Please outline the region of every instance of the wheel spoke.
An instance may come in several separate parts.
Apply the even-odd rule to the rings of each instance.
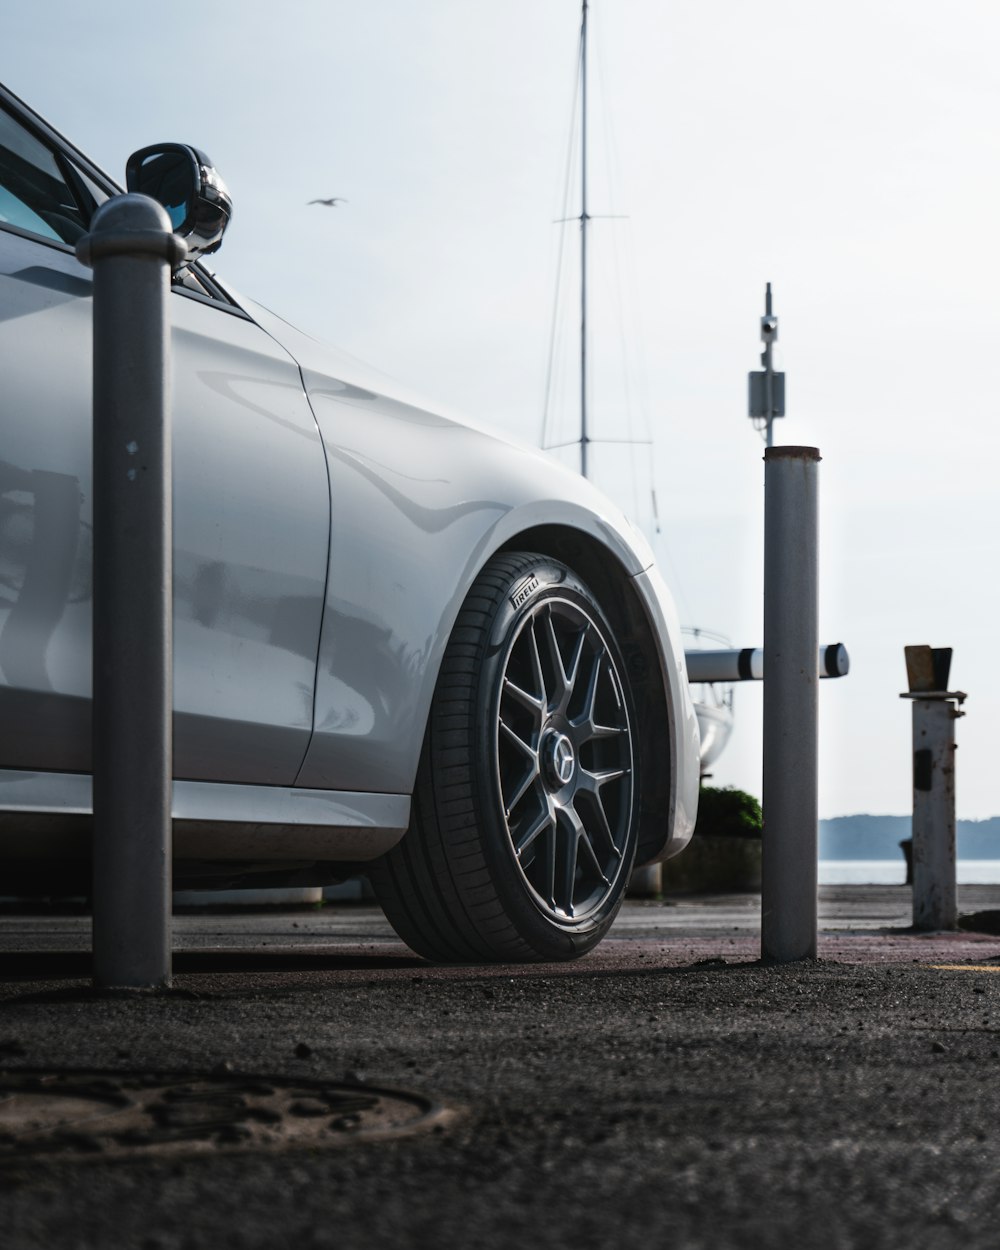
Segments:
[[[556,688],[552,692],[551,709],[565,713],[572,695],[584,634],[581,630],[574,645],[569,670],[565,665],[555,626],[551,607],[546,615],[546,628],[545,632],[553,670]]]
[[[537,769],[537,753],[534,747],[513,730],[501,717],[499,723],[500,730],[513,745],[529,758]]]
[[[617,844],[607,818],[606,812],[597,787],[587,784],[581,784],[581,791],[588,794],[590,798],[588,808],[597,827],[597,832],[603,839],[608,849],[616,858],[620,859],[622,854],[621,848]]]
[[[606,887],[611,887],[611,882],[605,874],[603,865],[596,853],[590,835],[582,823],[579,845],[591,861],[598,877]],[[612,845],[612,849],[616,851],[617,857],[620,858],[621,853]],[[611,831],[607,831],[609,838]],[[605,820],[605,829],[607,828]]]
[[[530,655],[533,674],[536,683],[540,704],[543,708],[548,705],[548,700],[544,677],[535,629],[536,618],[532,618],[529,625],[528,632],[530,643]]]
[[[515,848],[518,859],[531,846],[542,832],[553,825],[553,816],[547,805],[528,829],[519,839]]]
[[[596,723],[594,717],[599,682],[605,659],[605,654],[603,650],[594,656],[588,679],[584,700],[584,706],[578,719],[579,723],[592,729]]]
[[[579,673],[584,648],[589,631],[589,625],[577,630],[568,664],[564,661],[563,654],[556,631],[554,617],[550,607],[546,615],[546,638],[550,655],[556,686],[552,693],[550,704],[551,709],[565,714],[572,699]]]
[[[514,795],[507,803],[505,812],[506,820],[510,820],[511,814],[539,776],[539,770],[537,756],[533,756],[532,762],[518,786]]]
[[[584,647],[590,631],[588,625],[579,631],[574,647],[568,670],[566,674],[568,687],[567,705],[571,699],[574,692],[579,675]]]
[[[545,855],[544,859],[546,898],[549,905],[554,911],[557,907],[555,894],[556,886],[556,861],[558,834],[557,824],[554,820],[549,827],[549,833],[545,840]]]
[[[510,678],[505,676],[503,683],[504,694],[509,695],[527,709],[533,712],[540,717],[544,707],[543,701],[514,683]]]
[[[610,782],[630,774],[631,768],[612,768],[608,769],[590,771],[581,769],[580,787],[591,791],[597,794],[602,786]]]
[[[627,724],[609,725],[599,723],[596,718],[596,706],[601,676],[608,654],[602,651],[594,657],[594,661],[589,671],[583,706],[580,712],[571,722],[579,735],[578,742],[582,743],[597,739],[605,739],[620,736],[629,732]],[[620,699],[616,699],[620,710]],[[615,689],[616,698],[618,693]]]
[[[559,903],[568,916],[574,916],[573,902],[575,890],[579,845],[583,829],[578,815],[572,807],[560,808],[562,838],[558,840],[560,844],[557,885],[559,893]]]

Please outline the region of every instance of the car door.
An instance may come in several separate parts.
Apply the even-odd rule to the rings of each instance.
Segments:
[[[190,779],[292,785],[309,743],[329,540],[329,489],[322,444],[294,361],[275,341],[210,286],[193,278],[170,296],[174,357],[174,411],[175,776]],[[86,208],[78,212],[81,196],[104,194],[76,159],[32,118],[0,109],[0,768],[88,771],[90,767],[92,500],[91,455],[91,273],[76,261],[72,245],[85,228]]]

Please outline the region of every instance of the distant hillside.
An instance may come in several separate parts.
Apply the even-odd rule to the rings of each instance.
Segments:
[[[894,860],[900,856],[899,842],[911,834],[911,818],[907,816],[878,816],[863,814],[819,821],[820,860]],[[957,852],[960,859],[978,860],[1000,858],[1000,816],[980,821],[958,820],[957,825]]]

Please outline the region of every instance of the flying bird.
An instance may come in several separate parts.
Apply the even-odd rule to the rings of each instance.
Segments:
[[[330,197],[332,198],[320,199],[315,199],[308,202],[309,205],[318,204],[331,207],[335,207],[339,203],[348,201],[342,197]]]

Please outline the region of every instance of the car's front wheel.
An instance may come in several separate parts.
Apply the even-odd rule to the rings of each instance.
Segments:
[[[606,933],[622,901],[636,851],[638,785],[634,711],[621,657],[605,615],[587,587],[568,567],[548,557],[526,553],[498,555],[482,570],[464,603],[443,660],[425,739],[410,828],[402,842],[377,865],[371,879],[391,924],[412,948],[434,961],[569,959],[589,951]]]

